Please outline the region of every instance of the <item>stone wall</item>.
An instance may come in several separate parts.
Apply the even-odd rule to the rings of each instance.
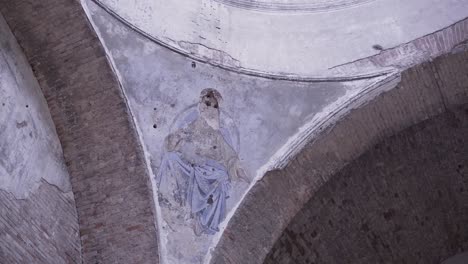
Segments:
[[[396,135],[384,140],[339,172],[317,191],[312,198],[294,218],[278,240],[264,263],[363,263],[439,263],[450,256],[468,249],[468,158],[468,104],[461,108],[446,112],[409,128]]]
[[[66,169],[60,144],[44,97],[27,61],[2,16],[0,14],[0,263],[81,263],[81,244],[78,231],[78,219],[68,173]]]
[[[158,252],[154,206],[151,190],[148,186],[148,173],[144,158],[122,90],[108,61],[104,50],[96,35],[90,26],[80,2],[75,0],[47,0],[43,1],[27,0],[0,0],[0,9],[28,60],[44,94],[62,146],[65,162],[69,171],[79,219],[83,259],[83,263],[158,263]]]

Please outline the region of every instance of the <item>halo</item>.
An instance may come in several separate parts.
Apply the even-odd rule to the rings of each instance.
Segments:
[[[238,153],[240,148],[240,134],[238,129],[234,121],[230,115],[224,111],[220,109],[220,130],[228,144]],[[186,127],[197,119],[199,115],[198,108],[198,102],[187,107],[178,114],[175,117],[169,128],[169,133],[172,133],[178,129],[182,129]]]

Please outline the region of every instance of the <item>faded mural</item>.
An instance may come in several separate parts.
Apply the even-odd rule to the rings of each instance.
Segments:
[[[303,138],[297,136],[307,134],[339,111],[348,111],[347,104],[358,95],[371,91],[387,77],[337,82],[302,82],[261,78],[238,73],[191,60],[160,45],[126,25],[90,0],[85,0],[88,14],[106,49],[119,77],[147,157],[149,168],[154,175],[152,182],[155,195],[160,253],[160,263],[166,264],[205,263],[209,257],[211,249],[217,242],[231,216],[251,186],[269,170],[301,144]]]
[[[190,108],[182,113],[180,123],[176,123],[176,130],[168,135],[165,140],[165,152],[157,176],[160,199],[164,202],[160,205],[172,209],[193,227],[194,232],[198,237],[202,234],[213,234],[219,231],[219,224],[224,220],[226,213],[226,201],[229,197],[231,186],[231,181],[250,181],[242,168],[238,157],[239,139],[237,128],[230,121],[226,115],[221,115],[221,103],[222,97],[216,89],[205,89],[201,93],[196,109]]]

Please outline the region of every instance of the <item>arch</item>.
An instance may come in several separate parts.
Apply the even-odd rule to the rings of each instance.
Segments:
[[[283,169],[268,172],[249,192],[228,224],[219,242],[213,250],[211,263],[262,263],[274,244],[295,215],[314,194],[325,183],[337,172],[364,153],[383,139],[431,117],[444,113],[446,110],[468,102],[468,66],[466,62],[468,58],[468,51],[460,50],[456,53],[446,54],[431,61],[420,64],[402,72],[402,79],[397,87],[381,95],[361,108],[352,111],[346,116],[312,141]]]
[[[83,259],[83,263],[158,263],[158,250],[153,197],[151,189],[148,184],[149,176],[145,159],[126,101],[119,83],[107,59],[105,51],[89,22],[80,2],[76,0],[20,0],[16,1],[0,0],[0,9],[28,60],[46,98],[63,150],[65,162],[69,171],[78,214]]]
[[[457,109],[452,109],[423,121],[383,140],[330,178],[311,198],[290,222],[268,255],[264,263],[298,264],[303,263],[350,263],[441,263],[444,259],[468,248],[468,194],[468,106]]]

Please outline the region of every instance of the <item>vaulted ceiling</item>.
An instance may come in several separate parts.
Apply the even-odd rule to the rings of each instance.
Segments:
[[[462,224],[466,222],[467,158],[468,50],[468,2],[464,0],[436,1],[357,1],[253,1],[231,0],[194,1],[52,0],[2,0],[0,10],[28,61],[44,95],[63,150],[64,162],[69,172],[78,218],[82,262],[88,263],[338,263],[345,258],[351,263],[403,262],[422,258],[433,264],[468,248],[468,238]],[[178,195],[174,190],[163,190],[158,175],[164,163],[169,138],[188,127],[203,114],[198,105],[206,88],[213,88],[219,95],[220,131],[231,134],[229,142],[239,167],[245,172],[246,180],[232,180],[222,220],[213,234],[197,233],[193,218],[171,200]],[[424,233],[430,231],[434,242],[430,243]],[[208,132],[199,142],[209,142]]]

